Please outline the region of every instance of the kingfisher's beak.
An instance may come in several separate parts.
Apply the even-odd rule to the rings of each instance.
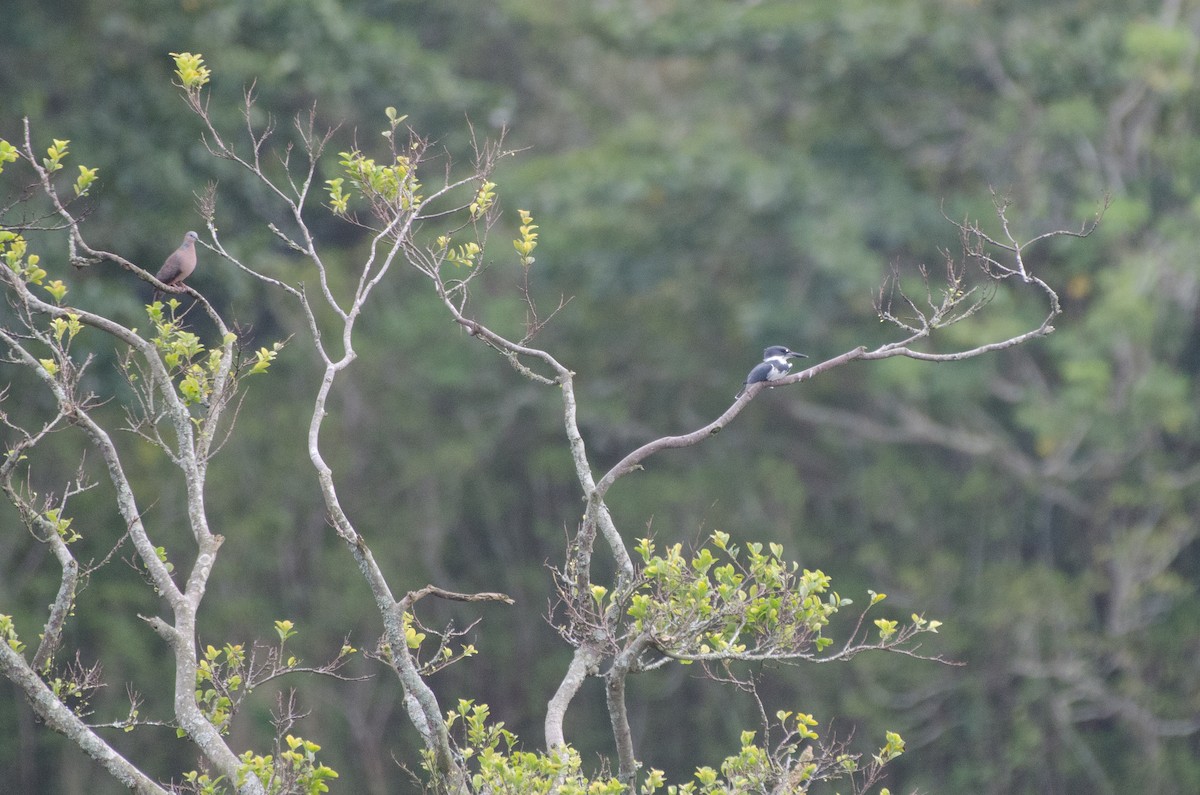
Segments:
[[[809,358],[807,354],[791,351],[789,351],[789,356],[804,358]]]

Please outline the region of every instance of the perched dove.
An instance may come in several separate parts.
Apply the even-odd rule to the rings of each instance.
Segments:
[[[188,231],[179,247],[169,255],[156,275],[157,279],[167,285],[174,285],[182,283],[195,269],[197,262],[195,243],[199,235],[194,231]],[[155,289],[153,300],[157,301],[163,291]]]

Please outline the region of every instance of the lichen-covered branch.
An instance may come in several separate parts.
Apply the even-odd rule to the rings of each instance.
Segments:
[[[0,674],[17,686],[38,715],[51,728],[67,738],[98,763],[121,784],[140,795],[165,795],[168,791],[149,778],[134,764],[122,756],[90,728],[61,701],[17,651],[6,642],[0,641]]]

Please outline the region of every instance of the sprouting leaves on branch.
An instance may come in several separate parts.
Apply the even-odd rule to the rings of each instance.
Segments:
[[[62,162],[66,157],[68,153],[69,140],[63,140],[55,139],[52,144],[47,150],[47,156],[42,160],[43,165],[47,172],[53,173],[63,168]]]
[[[6,140],[0,138],[0,173],[3,173],[5,163],[11,163],[16,161],[19,157],[19,153],[18,149]]]
[[[178,79],[178,85],[190,94],[196,93],[208,83],[211,76],[211,71],[204,63],[203,57],[199,54],[184,52],[182,53],[169,53],[174,60],[176,68],[175,74]]]
[[[383,166],[357,150],[339,153],[341,165],[347,178],[360,195],[376,208],[377,212],[410,211],[422,203],[421,184],[416,175],[416,164],[411,156],[405,155],[396,155],[393,164]],[[329,180],[332,207],[342,208],[339,214],[344,213],[346,194],[341,191],[342,180]]]
[[[700,548],[686,556],[679,542],[659,551],[652,539],[641,538],[633,549],[642,561],[632,586],[612,591],[596,585],[582,598],[574,594],[569,583],[563,581],[560,593],[567,610],[578,623],[578,637],[604,635],[614,650],[644,640],[659,652],[682,662],[734,660],[820,660],[835,641],[825,634],[832,618],[854,602],[831,589],[831,578],[822,571],[804,569],[784,559],[782,545],[747,542],[744,549],[730,542],[730,535],[718,530]],[[935,632],[942,623],[914,615],[910,624],[882,618],[874,622],[881,631],[877,644],[858,635],[857,627],[832,657],[846,658],[870,648],[898,648],[923,632]],[[882,600],[873,594],[867,610]],[[857,618],[860,627],[865,611]]]
[[[520,234],[519,238],[513,241],[514,247],[520,256],[520,261],[523,267],[527,269],[535,262],[532,252],[537,245],[538,234],[535,230],[539,227],[533,223],[532,215],[526,210],[518,209],[521,225],[519,229]]]
[[[25,282],[40,285],[48,274],[45,270],[39,267],[40,255],[33,253],[28,253],[28,242],[22,234],[8,229],[0,229],[0,253],[3,257],[4,264]]]

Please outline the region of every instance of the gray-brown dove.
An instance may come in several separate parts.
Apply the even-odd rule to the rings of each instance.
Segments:
[[[195,249],[195,242],[198,238],[198,234],[194,231],[188,231],[179,247],[170,254],[156,275],[157,279],[167,285],[174,285],[182,283],[195,269],[197,262],[197,257]],[[157,301],[162,294],[161,290],[155,289],[153,300]]]

